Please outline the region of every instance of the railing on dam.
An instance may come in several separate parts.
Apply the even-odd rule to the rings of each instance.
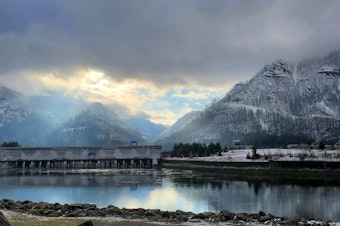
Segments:
[[[114,146],[92,147],[48,147],[26,148],[0,148],[0,168],[103,168],[126,167],[151,167],[158,164],[161,157],[162,147],[159,145],[134,145],[129,146]]]

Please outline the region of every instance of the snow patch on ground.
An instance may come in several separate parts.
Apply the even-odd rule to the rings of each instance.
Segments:
[[[270,160],[280,161],[299,161],[303,159],[305,161],[340,161],[340,150],[318,150],[296,149],[257,149],[256,153],[260,155],[260,159],[252,160],[254,159],[247,159],[247,155],[252,155],[252,149],[243,149],[241,150],[230,150],[226,152],[222,152],[222,156],[215,155],[207,157],[194,157],[190,158],[188,157],[180,158],[176,157],[172,158],[167,158],[174,160],[210,161],[217,162],[254,162],[252,161],[262,162]]]

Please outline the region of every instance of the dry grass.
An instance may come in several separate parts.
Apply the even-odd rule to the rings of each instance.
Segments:
[[[47,220],[35,218],[26,219],[22,218],[24,219],[10,219],[11,226],[77,226],[82,223],[88,220],[85,219],[66,219],[64,218],[60,219],[52,218]],[[188,224],[174,224],[164,223],[152,223],[133,221],[117,221],[107,220],[101,219],[103,220],[92,220],[94,226],[159,226],[164,225],[169,226],[173,226],[188,225]],[[251,223],[242,223],[234,222],[236,223],[227,224],[225,225],[241,226],[252,225]],[[199,225],[208,225],[204,223],[200,224],[199,222]],[[212,223],[211,223],[211,225],[217,225]],[[193,223],[189,224],[190,225],[193,225]],[[254,223],[253,225],[254,225],[258,225]]]
[[[21,213],[10,211],[5,211],[4,214],[7,219],[12,226],[77,226],[80,224],[90,220],[92,221],[94,226],[163,226],[161,225],[170,226],[176,226],[201,225],[218,225],[213,222],[202,221],[198,222],[186,222],[182,223],[170,222],[150,222],[146,220],[140,219],[133,220],[129,220],[121,218],[109,218],[111,217],[103,218],[90,218],[81,218],[51,217],[44,217]],[[224,225],[235,226],[245,226],[258,225],[257,223],[231,222],[224,222]]]
[[[141,222],[115,219],[105,218],[98,219],[74,218],[47,218],[43,217],[21,216],[15,215],[17,216],[11,216],[7,218],[12,226],[25,226],[29,225],[40,226],[76,226],[80,224],[89,220],[92,220],[94,226],[149,226],[162,225],[158,223]],[[172,225],[164,223],[163,225],[171,226]]]
[[[88,220],[83,219],[51,219],[47,220],[43,219],[32,218],[30,219],[10,219],[11,226],[25,226],[29,225],[40,226],[76,226]],[[154,226],[157,224],[148,223],[144,222],[126,221],[120,221],[98,220],[92,220],[94,226],[147,226]]]

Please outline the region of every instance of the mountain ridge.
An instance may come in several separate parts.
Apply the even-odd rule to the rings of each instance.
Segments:
[[[202,111],[192,112],[184,116],[167,129],[139,117],[121,120],[117,114],[106,106],[96,103],[62,123],[62,119],[55,113],[36,99],[24,96],[20,93],[0,86],[0,137],[4,142],[13,140],[28,146],[50,145],[53,140],[54,145],[62,144],[67,145],[97,145],[128,144],[132,139],[144,143],[151,142],[155,143],[172,144],[176,142],[219,142],[227,144],[231,144],[233,140],[241,140],[246,143],[256,143],[261,144],[262,140],[289,135],[303,138],[302,142],[318,141],[322,139],[331,142],[339,142],[340,126],[340,51],[334,51],[324,57],[316,57],[292,64],[280,59],[264,66],[248,81],[236,84],[228,93],[219,100],[212,103]],[[89,126],[92,130],[93,135],[84,132]],[[81,140],[80,136],[88,137]]]
[[[18,142],[23,146],[95,146],[129,144],[131,140],[137,141],[142,144],[151,141],[141,134],[141,131],[132,128],[113,111],[109,107],[99,103],[93,103],[83,110],[68,119],[63,121],[64,117],[60,117],[37,99],[25,96],[18,92],[0,85],[0,139],[4,142],[14,141]],[[149,121],[149,131],[154,128],[163,129],[160,125],[156,125]],[[87,130],[93,131],[93,135],[89,132]],[[134,123],[138,123],[138,120]]]
[[[168,129],[167,128],[166,126],[159,124],[152,123],[150,120],[140,117],[131,117],[123,121],[131,128],[137,131],[140,131],[144,138],[150,142],[152,142],[158,139],[164,130]]]
[[[339,142],[340,126],[340,93],[339,89],[340,51],[335,51],[323,58],[315,58],[311,60],[305,60],[296,64],[289,64],[282,60],[276,60],[260,69],[249,81],[237,84],[223,97],[208,107],[195,119],[179,131],[168,135],[167,142],[219,142],[227,144],[231,144],[233,140],[241,140],[247,143],[257,143],[261,137],[269,137],[293,135],[305,138],[300,141],[317,141],[324,139],[333,142]]]
[[[20,141],[25,140],[25,145],[33,146],[42,144],[46,134],[53,130],[53,128],[61,123],[60,119],[39,102],[31,98],[25,96],[18,92],[9,89],[1,85],[0,90],[0,138],[4,141],[9,141],[13,140]]]
[[[138,140],[141,143],[145,143],[146,141],[141,134],[127,126],[118,116],[118,115],[107,107],[100,103],[92,103],[89,107],[67,121],[60,127],[52,132],[48,142],[54,146],[98,146],[119,145],[128,144],[132,141]]]

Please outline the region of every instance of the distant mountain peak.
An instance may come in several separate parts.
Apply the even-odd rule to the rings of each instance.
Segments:
[[[279,59],[270,64],[265,66],[258,74],[266,77],[283,77],[290,76],[292,75],[293,67],[287,63],[280,59]]]
[[[95,116],[98,117],[110,118],[112,119],[119,120],[119,116],[112,110],[108,108],[108,107],[101,103],[97,102],[94,102],[96,103],[92,103],[85,111],[84,109],[84,113],[90,114]]]
[[[132,129],[121,120],[114,112],[106,106],[100,103],[93,103],[86,109],[66,122],[59,128],[55,130],[49,138],[52,145],[59,146],[93,146],[112,145],[129,144],[130,140],[135,140],[139,143],[145,143],[145,140],[140,133]]]
[[[159,138],[160,135],[167,127],[163,125],[154,123],[149,120],[139,116],[140,117],[133,117],[126,119],[125,118],[125,123],[131,128],[135,130],[140,132],[148,141],[154,141]]]
[[[20,93],[3,86],[0,86],[0,97],[2,100],[7,99],[15,98],[17,97],[24,96]]]
[[[91,104],[88,108],[89,109],[107,109],[107,107],[101,103],[99,102],[95,102]]]
[[[99,112],[109,111],[108,107],[107,107],[101,103],[97,102],[93,103],[85,110],[87,111],[95,113],[101,113]]]

